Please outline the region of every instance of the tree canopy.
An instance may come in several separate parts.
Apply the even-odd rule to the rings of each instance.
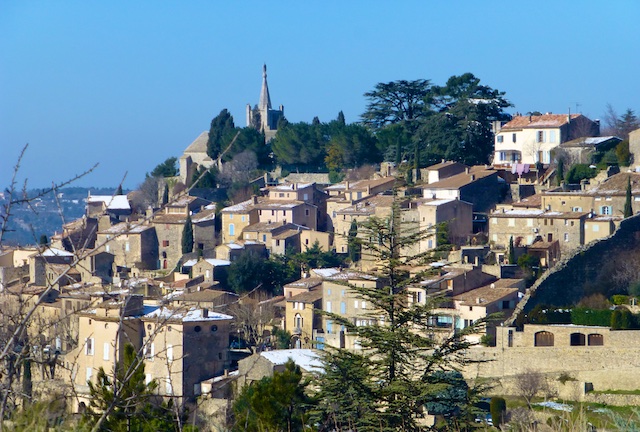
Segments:
[[[177,158],[175,157],[169,157],[163,162],[157,165],[151,172],[148,176],[155,177],[172,177],[178,175]]]

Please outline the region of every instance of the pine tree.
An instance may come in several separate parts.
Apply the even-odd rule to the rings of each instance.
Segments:
[[[442,298],[428,297],[424,303],[408,302],[409,287],[420,283],[428,273],[419,273],[411,277],[407,270],[423,263],[427,253],[410,256],[403,254],[430,233],[411,231],[400,223],[400,208],[394,204],[390,217],[384,219],[373,217],[359,226],[361,234],[362,242],[362,255],[376,262],[377,273],[372,274],[385,284],[380,288],[345,285],[367,304],[367,313],[360,316],[369,325],[358,325],[340,315],[326,312],[327,318],[344,327],[347,334],[357,338],[361,350],[350,352],[340,349],[325,356],[325,374],[320,380],[321,391],[318,420],[327,430],[421,431],[418,418],[423,415],[425,404],[438,400],[444,389],[456,388],[459,382],[441,373],[466,363],[463,353],[473,344],[464,338],[471,333],[477,333],[480,323],[441,338],[432,337],[438,330],[434,323],[434,309],[442,304]]]
[[[294,432],[312,428],[307,413],[312,400],[304,393],[308,382],[303,380],[301,369],[290,359],[284,366],[283,372],[275,371],[272,377],[265,377],[259,381],[244,387],[233,405],[235,420],[233,431],[253,432],[272,431],[285,431]]]
[[[631,188],[630,175],[628,178],[628,182],[626,192],[626,198],[624,208],[624,219],[633,215],[632,200],[632,192]]]
[[[120,184],[117,189],[115,193],[115,195],[123,195],[123,192],[122,185]]]
[[[345,117],[343,111],[338,112],[337,121],[339,124],[344,126],[346,124]]]
[[[39,240],[38,244],[41,246],[47,246],[49,245],[49,241],[47,236],[46,234],[42,234],[39,239]]]
[[[182,235],[182,253],[185,254],[193,252],[194,241],[194,237],[192,221],[190,215],[188,215],[186,220],[184,224]]]
[[[126,344],[123,348],[123,361],[117,365],[113,379],[101,367],[98,371],[96,384],[89,381],[90,403],[82,421],[94,430],[105,431],[132,431],[149,432],[161,430],[166,431],[175,431],[179,429],[174,420],[174,414],[171,406],[152,404],[158,382],[152,381],[147,384],[144,365],[132,344]]]

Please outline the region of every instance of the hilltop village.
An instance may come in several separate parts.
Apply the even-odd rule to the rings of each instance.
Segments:
[[[530,396],[602,402],[594,391],[638,389],[640,323],[636,299],[640,292],[640,255],[636,255],[640,226],[635,214],[640,211],[640,129],[627,131],[627,137],[604,134],[600,121],[574,113],[504,114],[501,93],[485,89],[460,100],[468,109],[495,108],[500,115],[485,115],[482,134],[490,150],[476,158],[472,148],[433,150],[434,129],[411,126],[416,119],[405,116],[397,122],[382,121],[376,99],[385,90],[383,84],[367,95],[371,103],[362,123],[377,130],[379,141],[397,125],[416,131],[413,140],[390,139],[388,147],[366,147],[366,139],[340,116],[327,127],[337,128],[320,157],[325,166],[316,172],[306,142],[318,142],[309,132],[313,125],[287,124],[283,106],[273,109],[264,66],[258,104],[246,108],[246,129],[236,128],[226,109],[176,157],[159,165],[140,188],[131,192],[87,196],[85,214],[33,247],[4,247],[0,254],[3,350],[11,351],[4,377],[4,401],[17,410],[26,396],[38,399],[53,392],[65,401],[64,411],[81,415],[115,412],[117,404],[96,405],[105,381],[138,357],[147,390],[207,430],[226,427],[239,415],[235,404],[249,387],[290,369],[291,360],[303,377],[327,376],[327,357],[373,350],[366,329],[395,325],[380,312],[382,300],[371,293],[391,291],[400,311],[429,311],[422,327],[411,330],[428,342],[427,351],[455,342],[466,359],[456,366],[438,363],[438,369],[461,372],[465,388],[488,379],[492,388],[482,395],[522,395],[522,377],[541,380]],[[421,428],[435,427],[460,413],[436,407],[424,401],[410,415]],[[384,244],[404,238],[386,254]],[[276,156],[281,163],[262,170]],[[616,405],[615,395],[608,395],[605,403]]]

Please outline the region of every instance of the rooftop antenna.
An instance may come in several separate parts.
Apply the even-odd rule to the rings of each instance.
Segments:
[[[579,109],[581,106],[582,105],[578,102],[576,102],[576,113],[581,113],[580,109]]]

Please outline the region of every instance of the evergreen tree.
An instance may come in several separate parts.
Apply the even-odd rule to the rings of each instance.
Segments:
[[[515,252],[513,236],[511,236],[509,241],[508,258],[509,264],[516,264]]]
[[[172,177],[177,176],[179,172],[177,166],[177,157],[169,157],[163,162],[157,165],[147,176],[154,177]]]
[[[49,241],[47,236],[46,234],[42,234],[39,239],[38,244],[41,246],[47,246],[49,245]]]
[[[244,387],[233,405],[233,409],[235,420],[232,431],[245,432],[281,431],[296,432],[312,428],[308,414],[312,401],[305,393],[307,382],[303,380],[301,369],[291,359],[286,363],[283,372],[275,371],[272,377],[265,377],[261,380]]]
[[[162,203],[163,207],[164,205],[168,204],[169,200],[169,188],[167,183],[165,183],[163,189]]]
[[[632,192],[631,187],[630,176],[628,176],[628,182],[626,190],[626,198],[624,208],[624,219],[633,215],[632,200]]]
[[[122,185],[120,184],[117,189],[115,193],[115,195],[123,195],[123,192]]]
[[[560,186],[564,179],[564,161],[563,159],[559,159],[557,163],[556,177],[557,181],[557,185]]]
[[[217,159],[219,155],[228,145],[236,134],[235,124],[233,118],[227,109],[223,109],[217,116],[213,118],[211,122],[207,146],[207,154],[213,159]]]
[[[336,121],[341,125],[346,125],[345,117],[343,111],[340,111],[338,114],[337,119]]]
[[[426,254],[408,256],[403,253],[430,234],[411,230],[400,223],[400,208],[395,204],[388,219],[373,217],[360,225],[361,237],[372,241],[362,241],[362,255],[376,262],[377,273],[370,275],[378,278],[382,285],[376,288],[351,285],[345,285],[367,304],[367,313],[360,316],[369,325],[359,325],[340,315],[326,312],[327,317],[345,328],[346,333],[356,338],[362,349],[355,352],[340,351],[328,353],[324,359],[326,373],[320,380],[321,391],[318,418],[320,429],[332,430],[421,431],[418,419],[423,415],[425,405],[438,400],[444,389],[456,387],[459,382],[446,375],[441,375],[441,371],[451,371],[465,362],[464,351],[472,345],[464,336],[478,332],[478,323],[440,339],[432,337],[437,331],[433,310],[441,304],[442,298],[428,297],[424,303],[408,303],[409,287],[420,283],[429,274],[421,272],[411,277],[406,270],[425,263]]]
[[[139,432],[172,431],[180,430],[174,419],[174,415],[170,405],[153,405],[157,384],[154,380],[146,384],[144,362],[138,356],[132,344],[125,344],[122,362],[116,366],[114,377],[109,377],[102,367],[98,371],[96,384],[89,381],[90,403],[83,420],[85,424],[100,431],[112,431],[116,432],[135,431]]]
[[[186,220],[184,224],[182,235],[182,253],[185,254],[193,252],[194,241],[194,237],[192,221],[190,215],[188,215]]]
[[[358,225],[356,220],[354,219],[351,224],[348,234],[348,256],[352,263],[354,263],[360,260],[361,247],[359,241],[357,237],[358,231]]]

